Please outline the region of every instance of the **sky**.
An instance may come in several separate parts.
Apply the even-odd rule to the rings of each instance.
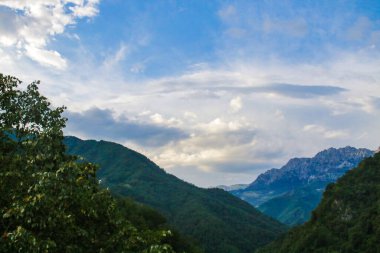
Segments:
[[[380,144],[380,0],[286,0],[282,1],[272,0],[209,0],[161,0],[151,1],[127,0],[0,0],[0,73],[16,76],[27,84],[35,80],[41,80],[40,90],[56,106],[65,105],[68,122],[64,133],[86,139],[107,140],[117,142],[144,154],[168,172],[193,184],[204,187],[252,182],[261,173],[272,168],[278,168],[294,157],[309,157],[326,148],[352,146],[375,150]]]

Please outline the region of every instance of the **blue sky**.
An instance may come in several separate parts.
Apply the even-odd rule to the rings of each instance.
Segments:
[[[121,143],[143,153],[171,173],[200,186],[210,186],[220,184],[248,183],[265,170],[283,165],[291,157],[311,156],[322,149],[349,145],[374,149],[380,144],[380,121],[378,117],[380,108],[380,0],[347,1],[216,1],[64,0],[0,0],[0,64],[2,73],[16,75],[27,83],[37,79],[42,81],[41,90],[57,105],[66,105],[69,122],[65,132],[82,138],[105,139]]]

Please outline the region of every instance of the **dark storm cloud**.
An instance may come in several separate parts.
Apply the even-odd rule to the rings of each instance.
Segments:
[[[134,121],[132,121],[126,118],[122,119],[117,119],[113,117],[111,110],[104,110],[96,108],[92,108],[81,113],[67,111],[64,116],[68,118],[68,123],[66,128],[66,132],[73,133],[82,134],[90,138],[105,139],[119,141],[132,141],[142,145],[151,146],[159,146],[164,145],[170,142],[179,140],[189,137],[186,133],[176,128],[169,127]]]

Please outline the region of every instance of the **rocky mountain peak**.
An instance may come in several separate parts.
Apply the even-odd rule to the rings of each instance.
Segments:
[[[345,146],[347,147],[335,149],[337,148],[330,148],[322,151],[316,154],[313,158],[313,159],[324,160],[334,158],[336,158],[331,161],[337,160],[341,160],[343,159],[345,160],[354,158],[354,159],[359,157],[362,158],[367,157],[373,154],[373,151],[367,150],[369,149],[359,148],[359,149],[349,146]]]
[[[318,153],[312,158],[296,158],[290,159],[286,165],[279,169],[271,169],[262,174],[252,183],[245,189],[249,190],[258,189],[262,189],[270,186],[271,187],[292,188],[292,187],[306,184],[317,181],[334,181],[342,175],[348,170],[357,165],[363,158],[372,156],[374,152],[370,150],[361,148],[359,149],[348,146],[343,148],[329,148]]]

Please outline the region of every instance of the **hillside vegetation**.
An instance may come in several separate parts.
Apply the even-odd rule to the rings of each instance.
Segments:
[[[327,252],[352,253],[356,252],[365,253],[376,253],[380,252],[380,159],[380,152],[371,157],[366,159],[356,168],[348,172],[334,184],[330,184],[324,193],[322,201],[313,213],[311,219],[305,224],[292,230],[283,237],[263,249],[259,250],[258,253],[302,253],[306,252],[323,253]]]
[[[137,201],[148,205],[161,212],[168,220],[171,225],[183,234],[192,238],[207,252],[230,253],[251,252],[275,239],[286,230],[285,226],[261,213],[247,203],[220,189],[202,189],[185,182],[166,172],[144,156],[121,145],[104,141],[84,141],[74,137],[65,137],[65,143],[68,148],[68,152],[82,157],[91,162],[99,164],[100,168],[97,175],[103,186],[107,187],[116,194],[131,197]]]
[[[272,169],[258,176],[256,180],[245,188],[231,191],[231,193],[258,207],[259,210],[284,223],[291,226],[302,224],[310,218],[311,213],[321,200],[322,194],[326,186],[330,183],[334,182],[349,170],[355,167],[365,158],[373,155],[373,151],[361,148],[359,149],[347,146],[343,148],[330,148],[320,152],[311,158],[294,158],[288,161],[288,163],[279,169]]]
[[[286,192],[282,195],[269,200],[260,205],[258,209],[264,213],[288,225],[293,226],[301,224],[310,219],[312,211],[320,203],[325,185],[318,187],[316,185],[312,185],[308,187],[304,187]]]
[[[100,186],[96,177],[96,165],[82,161],[77,163],[77,157],[66,154],[63,142],[63,129],[67,120],[61,117],[64,107],[52,109],[48,100],[39,93],[37,83],[30,84],[25,91],[18,88],[21,82],[16,78],[0,74],[0,235],[0,252],[26,252],[31,253],[50,252],[65,253],[124,252],[152,252],[168,253],[190,248],[178,235],[167,229],[164,217],[153,210],[129,199],[119,198],[115,199],[109,191]]]

